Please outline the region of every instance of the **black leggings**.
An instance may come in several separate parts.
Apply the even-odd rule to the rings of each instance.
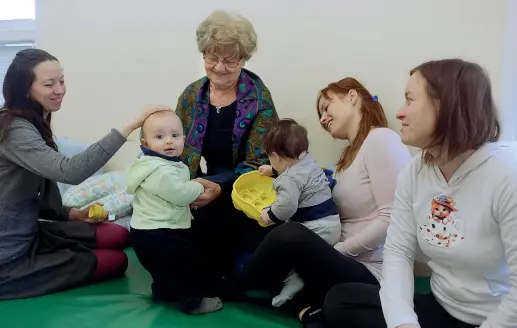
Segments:
[[[210,288],[200,256],[193,242],[190,229],[166,229],[140,230],[131,228],[131,232],[135,254],[144,268],[151,274],[153,281],[152,285],[153,299],[157,301],[173,302],[179,301],[181,310],[187,313],[199,307],[202,297],[207,295]]]
[[[304,290],[292,299],[297,308],[289,311],[298,311],[308,306],[321,306],[328,291],[336,284],[347,282],[359,282],[378,286],[378,281],[363,264],[343,255],[316,234],[301,224],[293,222],[288,222],[280,226],[268,234],[253,256],[250,262],[244,269],[243,275],[247,290],[265,289],[280,286],[289,273],[293,269],[298,273],[305,283]]]
[[[334,286],[327,294],[322,312],[314,314],[312,318],[305,316],[304,325],[305,328],[386,328],[386,325],[383,314],[379,294],[380,287],[372,285],[356,283],[346,283]],[[434,328],[438,327],[457,328],[474,328],[475,326],[460,321],[448,314],[445,310],[437,301],[432,293],[427,294],[415,294],[414,299],[414,308],[419,320],[420,328]]]

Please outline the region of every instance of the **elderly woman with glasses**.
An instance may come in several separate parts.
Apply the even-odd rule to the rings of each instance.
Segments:
[[[206,76],[188,86],[179,98],[176,112],[182,122],[186,136],[185,147],[182,157],[190,170],[191,176],[205,186],[204,192],[191,205],[194,216],[192,230],[199,243],[201,255],[206,255],[207,269],[215,279],[218,286],[223,277],[230,277],[238,255],[246,251],[253,251],[268,231],[234,208],[231,198],[232,185],[239,175],[255,169],[269,160],[262,150],[262,139],[272,125],[278,118],[270,92],[261,79],[254,73],[244,68],[245,63],[252,57],[257,47],[257,35],[250,21],[243,17],[222,11],[215,11],[200,24],[196,32],[198,48],[203,55]],[[204,174],[201,170],[200,163],[203,156],[208,167]]]

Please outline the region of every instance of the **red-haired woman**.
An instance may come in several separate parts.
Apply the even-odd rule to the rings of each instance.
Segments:
[[[272,231],[257,250],[244,272],[248,287],[253,289],[271,287],[281,282],[293,267],[305,283],[305,288],[296,302],[291,302],[293,307],[296,303],[297,310],[305,309],[309,306],[316,308],[321,305],[329,289],[338,283],[353,282],[378,285],[381,278],[383,255],[383,246],[391,214],[398,174],[410,160],[410,154],[397,133],[387,128],[387,122],[384,111],[377,97],[372,95],[357,79],[348,77],[337,82],[331,83],[320,92],[317,103],[317,110],[321,124],[334,138],[349,141],[350,146],[345,149],[338,163],[335,174],[336,184],[333,190],[333,198],[338,208],[342,224],[341,240],[334,247],[301,224],[293,222],[286,223]],[[309,321],[313,311],[303,310],[302,321]]]
[[[480,65],[459,59],[444,59],[424,63],[411,70],[405,91],[406,102],[396,115],[402,124],[402,140],[404,144],[422,149],[422,157],[417,157],[400,174],[396,191],[392,218],[386,240],[382,287],[350,282],[337,285],[328,292],[322,312],[324,319],[311,327],[426,328],[443,327],[466,328],[502,328],[517,327],[517,175],[517,153],[514,147],[498,143],[501,127],[489,77]],[[413,267],[416,255],[424,255],[431,270],[431,294],[414,294]]]

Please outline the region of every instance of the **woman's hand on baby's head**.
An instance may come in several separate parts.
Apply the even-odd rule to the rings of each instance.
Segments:
[[[147,118],[151,115],[157,112],[162,111],[172,111],[172,108],[170,106],[162,105],[150,105],[152,106],[147,106],[142,110],[141,110],[139,114],[132,119],[121,129],[119,131],[123,136],[127,138],[133,131],[141,127]]]
[[[138,115],[134,118],[133,123],[134,129],[140,128],[148,117],[157,112],[164,111],[172,111],[172,107],[165,105],[152,105],[144,107],[144,108],[139,115]]]
[[[272,176],[273,174],[273,169],[271,165],[263,165],[258,168],[259,173],[264,176]]]

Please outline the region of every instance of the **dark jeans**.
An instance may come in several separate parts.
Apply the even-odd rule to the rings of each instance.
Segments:
[[[378,286],[378,281],[363,264],[343,255],[316,234],[301,224],[293,222],[288,222],[278,227],[269,234],[257,250],[251,260],[245,268],[242,276],[245,280],[243,283],[248,290],[265,289],[281,285],[291,269],[295,270],[303,280],[305,284],[304,289],[291,300],[289,312],[299,311],[308,306],[318,307],[322,305],[327,292],[336,284],[347,282],[359,282]]]
[[[239,272],[236,272],[236,259],[243,253],[253,253],[264,238],[274,227],[262,228],[256,221],[249,218],[241,211],[236,210],[229,194],[224,194],[205,207],[192,211],[195,219],[192,222],[192,229],[196,243],[200,250],[204,265],[207,271],[207,275],[211,277],[212,283],[211,285],[217,288],[211,292],[215,296],[221,296],[224,298],[228,290],[221,290],[231,286],[234,276]]]
[[[304,328],[345,328],[349,327],[358,328],[386,328],[386,325],[383,314],[379,294],[380,287],[372,285],[356,283],[347,283],[334,286],[327,295],[322,312],[304,320]],[[427,294],[415,294],[414,299],[414,308],[417,315],[421,328],[434,328],[438,327],[457,328],[474,328],[475,326],[460,321],[454,318],[446,312],[444,308],[439,304],[432,293]]]
[[[153,277],[152,289],[154,301],[180,302],[180,309],[185,312],[189,312],[199,307],[202,298],[210,288],[201,259],[192,240],[191,231],[187,229],[166,229],[144,230],[130,229],[135,253],[141,264]]]

